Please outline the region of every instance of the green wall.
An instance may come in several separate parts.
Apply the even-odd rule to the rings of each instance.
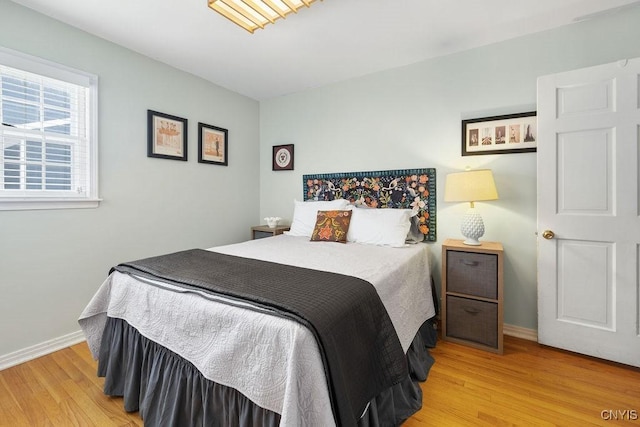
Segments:
[[[0,46],[40,57],[95,74],[99,76],[99,184],[102,203],[98,209],[23,211],[0,211],[0,357],[78,331],[77,318],[106,276],[111,266],[119,262],[195,247],[207,247],[249,239],[251,226],[259,220],[257,203],[250,203],[246,194],[237,189],[253,188],[258,192],[259,142],[259,103],[255,101],[81,31],[5,0],[0,0]],[[147,108],[188,119],[188,162],[151,158],[146,157],[146,132]],[[229,129],[229,167],[197,163],[197,121]]]
[[[485,220],[485,240],[502,242],[505,249],[505,323],[533,330],[537,328],[536,253],[536,153],[461,157],[461,120],[466,119],[536,110],[536,83],[538,76],[640,56],[640,8],[633,8],[597,19],[387,71],[263,102],[260,106],[261,164],[261,193],[260,216],[279,216],[291,220],[293,198],[302,199],[302,174],[405,168],[436,167],[438,184],[438,242],[431,247],[434,274],[439,284],[441,243],[445,238],[460,238],[459,225],[468,205],[443,202],[443,191],[446,174],[467,167],[493,169],[500,197],[498,201],[475,204]],[[271,172],[271,146],[280,144],[295,144],[295,170],[291,172]]]

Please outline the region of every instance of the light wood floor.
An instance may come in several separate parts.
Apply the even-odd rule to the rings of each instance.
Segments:
[[[640,370],[549,348],[528,341],[505,336],[505,354],[501,356],[442,341],[431,351],[436,361],[424,386],[423,409],[405,423],[404,427],[443,426],[502,426],[517,425],[554,426],[627,425],[640,426],[640,419],[628,420],[630,410],[640,418]],[[139,415],[124,413],[122,399],[105,397],[102,392],[102,379],[96,377],[96,363],[92,360],[85,342],[0,372],[0,426],[142,426]],[[602,411],[612,411],[605,414],[617,414],[618,420],[604,420],[601,415]]]

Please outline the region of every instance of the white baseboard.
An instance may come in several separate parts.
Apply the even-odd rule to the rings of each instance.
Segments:
[[[538,341],[537,330],[531,329],[526,328],[518,326],[506,324],[503,324],[503,334],[515,337],[537,342]]]
[[[81,342],[85,340],[84,333],[80,330],[61,337],[46,341],[42,343],[4,355],[0,355],[0,371],[8,368],[62,349]]]

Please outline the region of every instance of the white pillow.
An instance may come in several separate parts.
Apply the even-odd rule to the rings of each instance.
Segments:
[[[285,233],[294,236],[302,236],[311,237],[317,218],[317,212],[320,210],[341,210],[346,209],[349,203],[346,199],[337,199],[332,201],[313,201],[301,202],[294,199],[294,210],[293,219],[289,231]]]
[[[353,209],[350,225],[347,236],[347,241],[360,243],[398,247],[404,246],[407,235],[411,226],[411,217],[415,214],[409,209],[403,209],[382,208],[378,209]]]

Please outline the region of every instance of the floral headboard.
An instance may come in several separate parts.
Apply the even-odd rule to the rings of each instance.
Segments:
[[[330,200],[342,198],[346,199],[357,205],[366,205],[373,208],[405,208],[418,210],[419,229],[425,236],[425,241],[436,241],[436,168],[398,170],[317,174],[303,175],[303,182],[304,200]]]

